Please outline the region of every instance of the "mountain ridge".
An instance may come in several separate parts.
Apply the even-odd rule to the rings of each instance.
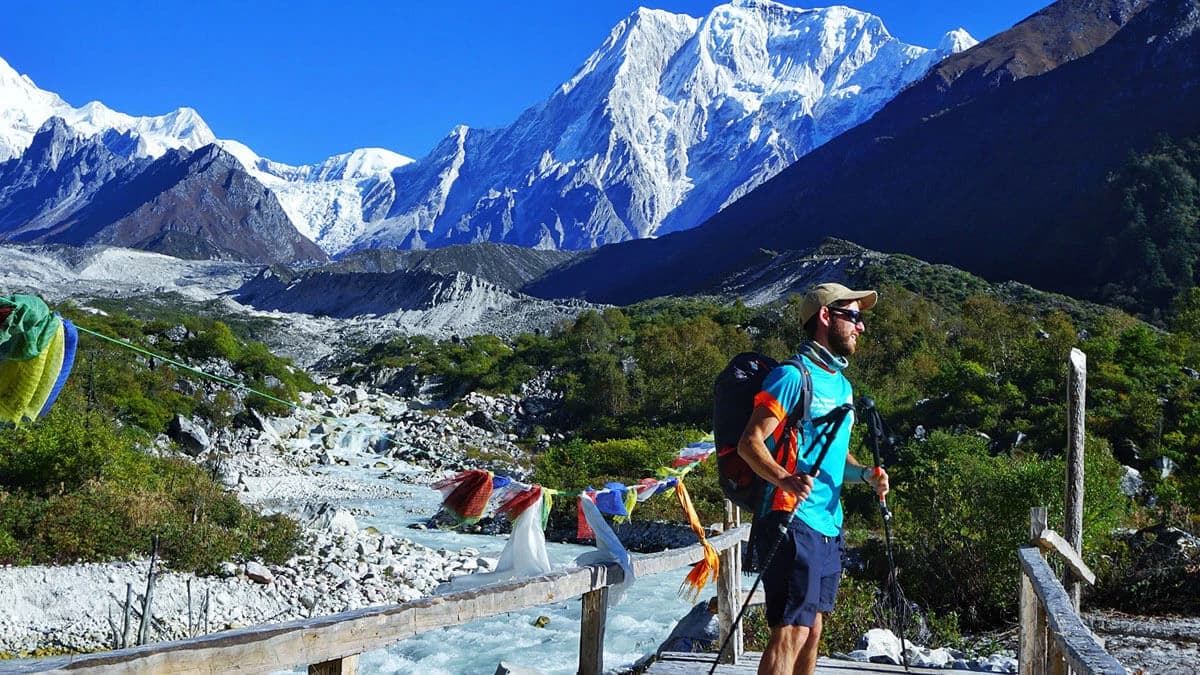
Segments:
[[[487,240],[535,247],[580,249],[614,241],[653,236],[690,227],[833,135],[858,123],[905,85],[923,74],[942,54],[900,43],[889,34],[878,17],[844,7],[803,10],[772,2],[742,2],[719,6],[701,19],[642,9],[618,24],[582,67],[548,99],[526,110],[513,124],[498,130],[454,129],[427,157],[392,173],[397,195],[384,217],[357,239],[350,250],[373,247],[419,248]],[[972,41],[957,31],[943,43],[952,49]],[[598,109],[586,101],[604,101]]]
[[[297,230],[331,254],[384,246],[419,249],[483,241],[507,242],[531,247],[576,249],[686,229],[730,203],[804,153],[865,118],[944,55],[974,42],[962,29],[948,32],[934,51],[901,43],[889,34],[879,17],[845,7],[800,9],[767,0],[737,0],[698,18],[659,10],[639,9],[617,24],[573,76],[507,126],[497,129],[454,128],[428,156],[417,162],[387,150],[363,148],[299,167],[264,159],[239,141],[217,138],[193,108],[182,108],[157,117],[133,118],[93,102],[76,109],[0,60],[0,158],[20,157],[41,123],[56,115],[84,137],[100,136],[110,152],[128,161],[157,160],[173,149],[195,151],[214,142],[238,159],[248,173],[269,189]]]
[[[713,286],[751,261],[757,242],[770,242],[774,249],[802,249],[829,235],[849,239],[874,249],[913,254],[933,262],[946,262],[993,279],[1014,279],[1053,290],[1080,293],[1091,243],[1072,223],[1086,223],[1106,174],[1126,153],[1161,132],[1186,132],[1196,97],[1196,64],[1187,48],[1196,38],[1190,28],[1174,42],[1151,37],[1188,24],[1193,2],[1088,2],[1063,0],[1028,19],[1039,22],[1048,14],[1077,18],[1054,26],[1053,36],[1070,35],[1070,26],[1090,21],[1101,28],[1108,22],[1110,37],[1089,54],[1070,58],[1040,75],[1015,78],[948,108],[914,98],[932,85],[922,82],[895,99],[872,119],[803,158],[755,191],[699,228],[648,242],[632,242],[594,251],[526,288],[531,294],[574,295],[607,302],[628,302],[645,296],[646,288],[662,294],[683,293]],[[988,72],[957,80],[973,91]],[[721,251],[699,270],[693,262],[707,251]],[[739,235],[749,227],[757,233],[753,242]],[[618,277],[607,273],[613,269],[638,270]],[[1003,33],[991,40],[1002,42],[1013,37]],[[1030,28],[1018,24],[1017,35]]]

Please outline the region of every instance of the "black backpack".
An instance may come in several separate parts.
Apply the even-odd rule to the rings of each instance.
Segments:
[[[781,363],[758,352],[744,352],[734,356],[714,381],[713,433],[717,455],[719,483],[726,498],[739,507],[755,515],[761,515],[768,483],[754,472],[737,451],[737,446],[753,410],[755,397],[761,389],[766,375],[776,367],[789,366],[797,368],[803,377],[801,401],[788,415],[785,424],[784,434],[797,425],[803,431],[803,423],[809,421],[813,387],[810,373],[806,365],[798,358],[790,359]],[[776,461],[783,463],[783,457],[775,457]],[[780,444],[779,453],[783,451],[785,444]]]

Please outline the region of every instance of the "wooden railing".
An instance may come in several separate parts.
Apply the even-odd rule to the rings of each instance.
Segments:
[[[1031,545],[1018,548],[1021,570],[1019,597],[1020,616],[1019,641],[1019,671],[1020,675],[1083,674],[1125,675],[1126,669],[1108,653],[1082,621],[1073,598],[1060,582],[1041,551],[1053,551],[1062,558],[1072,580],[1094,584],[1095,576],[1068,542],[1047,526],[1047,510],[1043,507],[1032,509],[1030,528]]]
[[[430,630],[467,623],[473,620],[582,597],[579,674],[598,675],[603,672],[603,647],[609,587],[623,580],[623,570],[616,564],[590,566],[396,605],[365,608],[311,619],[232,630],[190,639],[99,653],[5,663],[4,672],[35,673],[85,670],[98,673],[264,673],[307,666],[310,674],[355,674],[359,655]],[[736,563],[742,542],[748,538],[749,527],[734,527],[708,540],[720,553],[723,565],[718,586],[721,617],[733,617],[740,594]],[[701,545],[634,557],[634,576],[640,577],[687,567],[701,558]]]

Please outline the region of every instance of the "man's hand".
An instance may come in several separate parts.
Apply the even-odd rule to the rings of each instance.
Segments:
[[[797,497],[801,503],[810,495],[813,485],[813,477],[803,473],[788,475],[777,483],[779,488]]]
[[[873,487],[880,499],[884,499],[889,491],[889,477],[886,471],[881,467],[876,466],[866,472],[866,478],[869,484]]]

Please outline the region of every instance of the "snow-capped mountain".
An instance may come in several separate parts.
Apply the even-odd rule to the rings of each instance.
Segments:
[[[500,241],[541,248],[584,248],[691,228],[816,147],[866,119],[943,57],[976,43],[963,30],[951,31],[934,50],[904,44],[890,35],[878,17],[845,7],[804,10],[765,0],[737,0],[699,18],[642,8],[620,23],[570,80],[508,127],[491,131],[456,127],[427,157],[394,172],[395,196],[385,215],[354,242],[352,248],[387,247],[419,248],[478,241]],[[368,221],[379,214],[365,210]]]
[[[216,140],[212,132],[194,109],[184,107],[162,116],[136,117],[113,111],[96,100],[78,108],[70,106],[56,94],[39,89],[27,76],[19,74],[4,60],[0,58],[0,162],[20,155],[31,143],[39,128],[52,117],[62,118],[69,126],[84,135],[102,135],[111,129],[123,134],[132,133],[136,138],[125,154],[130,156],[158,158],[171,148],[197,149]]]
[[[413,161],[409,158],[382,148],[365,148],[334,156],[316,164],[293,166],[265,159],[239,141],[217,139],[203,119],[192,108],[182,108],[162,116],[135,117],[111,110],[97,101],[75,109],[56,94],[38,88],[29,77],[17,73],[7,62],[0,58],[0,163],[20,157],[30,148],[39,129],[52,118],[59,118],[79,141],[93,137],[113,155],[110,159],[141,160],[160,158],[170,150],[195,150],[215,142],[239,161],[249,173],[271,191],[297,230],[311,240],[319,240],[327,250],[338,250],[362,230],[364,204],[370,209],[374,195],[390,195],[390,171]],[[53,211],[27,224],[23,229],[33,229],[79,202],[79,196],[56,186],[61,201],[54,204],[38,204]],[[90,175],[84,185],[72,181],[73,186],[94,190],[97,177]]]
[[[76,109],[0,61],[0,160],[21,159],[46,121],[57,116],[79,137],[96,139],[113,156],[143,165],[173,150],[196,150],[215,142],[270,192],[297,231],[331,254],[369,248],[428,248],[490,240],[537,248],[582,249],[618,241],[650,237],[695,226],[827,140],[864,121],[938,61],[975,43],[963,30],[952,31],[932,50],[902,43],[890,35],[878,17],[845,7],[804,10],[765,0],[734,0],[701,18],[642,8],[619,23],[570,80],[505,128],[485,130],[457,127],[420,162],[381,148],[360,149],[309,165],[293,166],[265,159],[237,140],[219,140],[195,111],[186,107],[158,117],[131,117],[94,102]],[[58,180],[54,186],[23,184],[23,194],[39,196],[38,209],[65,209],[46,195],[76,202],[99,191],[92,175],[87,184]],[[9,228],[30,230],[54,220],[52,213]],[[8,175],[49,176],[40,164],[36,171],[9,166]]]

